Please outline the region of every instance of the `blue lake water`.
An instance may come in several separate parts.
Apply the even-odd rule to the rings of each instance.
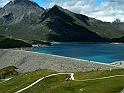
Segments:
[[[50,54],[69,57],[80,59],[93,61],[105,63],[109,63],[117,61],[124,61],[124,44],[81,44],[67,43],[64,43],[60,44],[55,44],[52,46],[50,46],[38,47],[31,50],[29,51],[36,52]]]

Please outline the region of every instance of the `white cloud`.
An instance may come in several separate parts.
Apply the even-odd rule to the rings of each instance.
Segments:
[[[50,4],[46,5],[46,8],[49,8],[55,5],[56,4],[60,6],[73,12],[78,13],[88,14],[94,11],[95,7],[94,6],[96,0],[61,0],[59,3],[58,0],[52,0]]]
[[[97,18],[102,20],[105,21],[110,21],[110,22],[114,21],[115,18],[119,18],[122,22],[124,19],[122,15],[124,15],[124,13],[123,8],[119,7],[121,8],[117,8],[120,6],[118,6],[118,2],[103,2],[99,5],[101,6],[96,7],[97,12],[92,13],[97,16]],[[101,11],[103,12],[99,14],[96,13],[98,12],[99,13]]]
[[[48,8],[49,8],[55,5],[56,4],[66,9],[69,9],[71,11],[82,14],[92,17],[93,17],[100,20],[104,21],[108,21],[110,22],[114,21],[115,18],[120,18],[118,19],[124,20],[123,16],[124,14],[124,10],[123,12],[124,8],[123,6],[124,4],[124,0],[105,0],[102,2],[101,3],[99,6],[95,6],[95,3],[98,1],[96,0],[51,0],[51,3],[45,6]]]

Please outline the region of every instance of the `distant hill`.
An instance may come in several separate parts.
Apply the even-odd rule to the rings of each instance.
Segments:
[[[17,39],[32,40],[44,40],[48,41],[67,42],[110,42],[112,38],[119,38],[123,36],[124,36],[124,23],[118,23],[114,22],[114,23],[103,22],[99,20],[94,19],[84,15],[74,13],[61,7],[57,5],[56,5],[49,9],[44,9],[34,2],[27,0],[14,0],[16,1],[11,1],[2,8],[0,10],[0,35],[2,35],[10,37]]]

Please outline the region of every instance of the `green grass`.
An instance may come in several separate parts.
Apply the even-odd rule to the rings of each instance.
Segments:
[[[56,73],[54,71],[44,70],[38,70],[36,71],[35,71],[31,73],[27,73],[21,74],[15,77],[9,81],[5,82],[0,84],[0,93],[14,93],[14,92],[19,90],[29,85],[38,79],[49,74]]]
[[[2,75],[3,74],[5,78],[11,77],[15,76],[19,74],[16,70],[17,68],[13,66],[9,66],[2,69],[0,69],[0,80],[2,77],[1,78]]]
[[[0,84],[2,81],[3,80],[0,80]]]
[[[65,81],[65,79],[66,75],[56,75],[58,76],[54,76],[47,78],[44,79],[32,87],[20,93],[120,93],[120,92],[124,87],[124,77],[116,77],[102,80],[86,81]],[[47,70],[38,70],[30,73],[25,73],[15,77],[9,81],[0,84],[0,93],[13,93],[29,85],[38,79],[42,77],[53,73],[58,73],[53,71]],[[110,76],[119,75],[124,75],[124,69],[117,69],[113,70],[105,70],[97,71],[79,72],[75,72],[74,76],[76,80],[81,80],[90,79],[106,77]]]

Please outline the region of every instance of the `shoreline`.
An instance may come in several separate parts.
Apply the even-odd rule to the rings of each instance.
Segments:
[[[41,54],[48,55],[58,57],[67,58],[76,60],[83,61],[91,62],[96,63],[108,65],[112,64],[110,63],[106,63],[94,61],[89,60],[91,61],[87,60],[81,59],[69,57],[57,55],[44,53],[37,52],[29,51],[24,51],[27,52],[35,53],[38,54],[36,53]],[[113,63],[113,62],[112,61],[112,63]]]
[[[73,58],[73,57],[66,57],[66,56],[61,56],[61,55],[54,55],[54,54],[49,54],[49,55],[59,56],[59,57],[72,58],[72,59],[76,59],[77,60],[89,61],[89,62],[100,63],[100,64],[113,65],[113,66],[119,66],[120,68],[121,66],[124,67],[124,64],[123,63],[124,63],[124,60],[120,60],[120,61],[113,61],[113,62],[100,62],[100,61],[87,60],[87,59],[85,60],[85,59],[81,59],[81,58],[78,59],[78,58]],[[124,43],[117,43],[117,42],[50,42],[54,44],[103,44],[104,43],[104,44],[115,44],[115,45],[118,45],[118,44],[124,44]],[[41,53],[41,54],[47,54],[47,53]],[[39,53],[40,54],[40,52],[36,52],[36,53]],[[33,52],[33,51],[30,51],[30,52]],[[123,64],[120,64],[120,62]],[[119,63],[118,65],[116,64]],[[34,47],[35,48],[35,47]],[[35,53],[35,52],[34,52]],[[120,64],[120,65],[119,64]]]
[[[124,68],[124,61],[118,61],[110,63],[110,65],[116,66]]]
[[[62,44],[64,43],[67,44],[65,43],[70,44],[124,44],[124,43],[112,42],[50,42],[53,44]]]
[[[91,61],[87,60],[81,59],[69,57],[57,55],[50,54],[37,52],[29,51],[24,51],[27,52],[35,53],[38,54],[36,53],[41,54],[48,55],[58,57],[67,58],[76,60],[80,61],[84,61],[96,63],[105,65],[109,65],[114,66],[121,67],[121,65],[123,65],[122,67],[124,67],[124,62],[124,61],[117,61],[109,63],[100,62],[89,60]],[[119,66],[119,64],[120,64],[120,65]]]
[[[37,46],[29,47],[15,48],[5,49],[6,50],[15,50],[19,51],[17,50],[22,51],[28,52],[41,54],[53,56],[54,57],[55,56],[56,57],[69,58],[74,60],[83,61],[91,62],[105,65],[109,65],[119,67],[124,68],[124,61],[116,61],[109,63],[100,62],[89,60],[80,59],[76,58],[63,56],[50,54],[37,52],[29,51],[32,50],[34,48],[40,47],[36,45]],[[62,44],[58,42],[57,42],[54,44]],[[79,44],[79,42],[75,42],[78,44]],[[123,43],[118,43],[121,44]],[[114,44],[113,42],[112,44]],[[68,43],[68,42],[67,41],[67,43]],[[3,49],[3,50],[4,50],[4,49]]]
[[[100,63],[94,62],[89,62],[85,60],[83,60],[72,58],[60,56],[53,55],[47,54],[36,53],[28,51],[21,50],[5,49],[0,49],[0,69],[5,67],[8,66],[14,66],[18,68],[22,72],[30,72],[40,69],[46,69],[53,70],[59,72],[83,72],[87,71],[102,70],[120,69],[122,68],[120,67],[114,66],[107,64]]]

